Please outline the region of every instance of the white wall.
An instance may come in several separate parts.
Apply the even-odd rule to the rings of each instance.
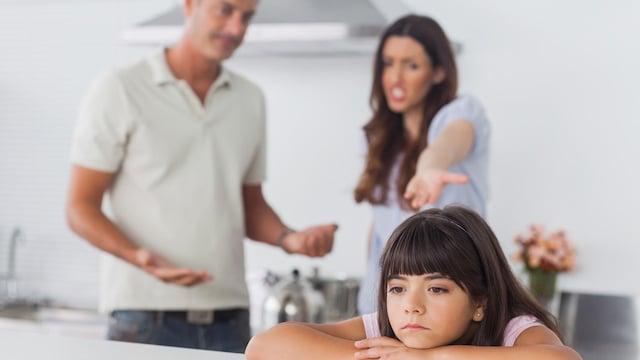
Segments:
[[[632,278],[640,233],[634,221],[640,210],[640,192],[633,186],[639,172],[634,158],[640,147],[632,138],[640,129],[637,85],[640,81],[639,12],[637,0],[621,0],[605,4],[598,1],[511,1],[405,0],[414,10],[433,15],[451,36],[465,47],[459,59],[462,92],[471,92],[484,102],[493,124],[489,220],[509,253],[514,250],[510,241],[514,234],[534,221],[565,229],[578,248],[579,269],[560,278],[560,287],[601,292],[640,292],[639,285]],[[97,252],[69,232],[64,224],[63,211],[68,175],[67,160],[71,130],[80,98],[95,75],[105,67],[140,57],[151,49],[127,47],[118,41],[121,29],[167,7],[173,0],[138,0],[134,1],[106,1],[0,2],[0,111],[0,244],[4,243],[14,224],[23,224],[27,239],[19,248],[18,267],[23,292],[51,296],[63,301],[90,306],[95,303]],[[290,58],[234,58],[228,65],[264,86],[269,106],[269,179],[265,186],[266,196],[289,225],[299,227],[333,220],[340,224],[334,253],[321,261],[286,255],[279,250],[253,243],[246,247],[249,269],[269,268],[283,272],[296,265],[306,271],[316,264],[327,274],[360,275],[364,268],[365,237],[370,219],[367,207],[354,205],[350,194],[362,165],[357,156],[359,128],[367,119],[371,61],[370,57]]]
[[[6,271],[7,241],[13,227],[19,225],[24,229],[24,240],[17,247],[17,272],[20,295],[52,298],[58,301],[83,306],[95,306],[97,293],[97,251],[71,234],[64,221],[64,202],[68,179],[69,165],[68,161],[70,138],[80,99],[98,73],[108,66],[142,56],[148,50],[123,46],[119,38],[120,31],[127,26],[145,19],[149,13],[162,10],[173,4],[175,0],[83,1],[19,1],[1,0],[0,5],[0,41],[2,48],[0,55],[0,274]],[[0,280],[0,298],[4,295],[4,284]]]
[[[640,212],[640,191],[632,185],[640,172],[633,155],[640,154],[640,144],[633,139],[640,129],[639,91],[635,89],[640,83],[640,43],[636,39],[640,29],[640,9],[637,1],[628,0],[605,4],[597,1],[487,1],[416,0],[404,2],[414,10],[437,18],[453,39],[463,44],[464,49],[459,59],[462,92],[471,92],[483,101],[493,124],[489,219],[509,255],[516,251],[510,239],[533,222],[544,223],[551,229],[565,229],[578,249],[578,269],[561,277],[559,286],[567,290],[617,293],[640,292],[640,285],[632,279],[640,234],[634,220]],[[234,62],[266,88],[272,108],[270,175],[267,191],[281,212],[299,223],[324,220],[336,211],[342,227],[338,235],[336,252],[321,263],[331,271],[362,272],[364,239],[369,216],[350,202],[350,191],[361,165],[352,153],[357,147],[353,138],[344,137],[366,121],[370,66],[368,59],[285,61],[238,61]],[[262,258],[263,247],[249,247],[249,266],[266,266],[272,255]],[[292,136],[313,149],[305,156],[286,145]],[[295,262],[276,252],[277,262],[284,268]],[[342,170],[327,186],[324,176],[337,168]],[[318,148],[329,139],[340,147],[324,146],[326,153]],[[304,86],[303,96],[286,91]],[[305,135],[308,125],[318,129],[313,136]],[[305,194],[303,201],[290,197],[292,193]],[[296,172],[292,164],[304,164],[305,170]],[[317,170],[309,173],[306,163],[313,163]],[[299,114],[308,114],[302,127]],[[312,209],[300,210],[311,203]],[[333,122],[340,126],[331,131]]]
[[[560,278],[560,287],[578,290],[624,292],[640,292],[640,284],[631,277],[631,272],[637,271],[636,258],[640,236],[636,218],[640,211],[640,191],[633,184],[640,173],[636,158],[640,151],[640,145],[635,139],[640,129],[639,91],[640,77],[640,42],[636,41],[640,30],[640,2],[623,0],[606,3],[598,1],[489,1],[475,2],[448,0],[423,2],[405,1],[415,9],[433,15],[452,36],[464,44],[465,49],[460,61],[463,89],[472,91],[484,101],[493,122],[490,213],[489,219],[508,250],[510,237],[533,221],[544,223],[553,228],[564,228],[578,247],[579,268],[573,273]]]

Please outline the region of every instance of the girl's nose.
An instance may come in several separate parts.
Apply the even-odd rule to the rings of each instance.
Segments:
[[[413,295],[409,294],[406,299],[405,306],[405,313],[409,314],[412,313],[421,314],[426,312],[426,307],[425,302],[423,298],[417,294]]]

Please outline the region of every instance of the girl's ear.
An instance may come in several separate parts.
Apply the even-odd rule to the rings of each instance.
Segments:
[[[475,322],[479,322],[483,320],[485,313],[486,304],[486,300],[482,300],[484,301],[479,302],[475,309],[473,316],[473,321]]]
[[[446,77],[446,73],[444,69],[441,67],[439,66],[434,69],[433,81],[433,85],[435,85],[439,84],[443,81],[444,81]]]
[[[484,309],[482,308],[478,308],[474,314],[473,317],[473,321],[476,322],[481,322],[484,317]]]

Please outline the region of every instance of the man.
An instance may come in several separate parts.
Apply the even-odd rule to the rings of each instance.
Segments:
[[[186,18],[184,34],[176,46],[124,68],[112,71],[100,79],[88,95],[81,110],[72,151],[72,168],[67,213],[68,224],[75,232],[106,253],[102,282],[101,310],[111,312],[109,339],[238,352],[243,352],[250,336],[248,292],[244,277],[243,237],[282,247],[288,253],[323,256],[332,250],[335,225],[316,226],[297,232],[286,227],[262,196],[261,186],[265,173],[265,127],[263,94],[257,86],[220,66],[240,44],[257,6],[257,0],[184,0]],[[101,208],[104,194],[109,194],[111,216],[107,217]]]

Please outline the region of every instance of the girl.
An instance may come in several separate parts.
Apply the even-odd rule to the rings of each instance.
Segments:
[[[428,203],[438,208],[453,203],[467,205],[484,216],[486,203],[490,129],[482,105],[471,96],[457,96],[458,77],[454,55],[448,39],[441,27],[432,19],[424,16],[410,15],[397,20],[383,33],[375,58],[371,101],[374,112],[372,119],[364,126],[367,150],[364,170],[354,192],[356,202],[369,202],[372,206],[374,219],[369,244],[368,267],[360,289],[358,306],[360,313],[375,312],[378,260],[385,242],[396,227],[416,210]]]
[[[246,354],[247,360],[296,359],[515,359],[575,360],[581,358],[574,350],[563,345],[556,322],[552,315],[533,299],[512,273],[495,235],[482,218],[472,210],[459,206],[448,206],[443,209],[429,209],[407,219],[393,233],[382,254],[377,314],[371,314],[338,323],[324,324],[284,323],[254,337],[247,348]]]

